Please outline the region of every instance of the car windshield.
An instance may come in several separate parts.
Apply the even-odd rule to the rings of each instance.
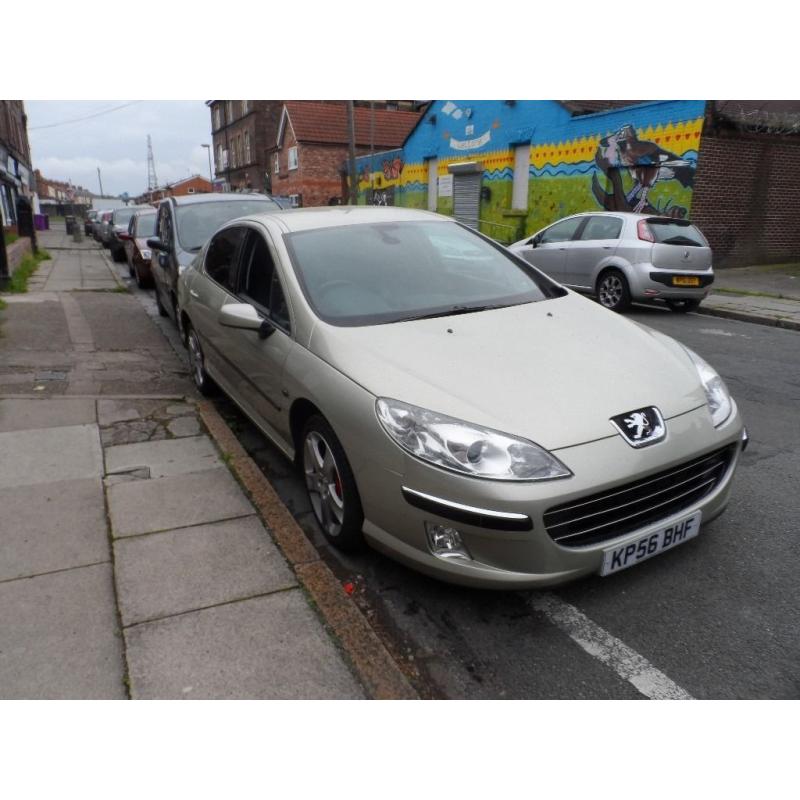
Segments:
[[[668,219],[648,219],[648,224],[657,243],[690,246],[708,247],[708,243],[698,229],[691,223]]]
[[[279,209],[278,204],[268,198],[251,199],[195,203],[177,206],[177,233],[180,244],[183,249],[191,252],[198,251],[219,227],[230,220],[243,216]]]
[[[422,221],[360,224],[303,231],[285,236],[295,269],[307,299],[319,317],[332,324],[354,326],[396,322],[438,316],[446,316],[538,301],[563,295],[565,291],[498,245],[494,245],[467,228],[450,222]]]
[[[114,225],[127,225],[133,215],[136,211],[136,209],[121,209],[114,212]]]
[[[156,212],[141,214],[137,217],[136,224],[136,234],[137,238],[145,238],[157,235],[156,234]]]

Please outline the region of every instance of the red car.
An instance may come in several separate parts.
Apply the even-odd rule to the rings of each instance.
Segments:
[[[130,276],[136,280],[137,285],[141,288],[153,286],[153,279],[151,269],[151,260],[152,252],[147,245],[146,239],[155,235],[156,209],[136,212],[131,218],[127,233],[118,235],[124,242]]]

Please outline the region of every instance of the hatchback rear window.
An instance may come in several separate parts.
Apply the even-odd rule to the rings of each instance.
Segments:
[[[652,218],[648,220],[648,225],[655,239],[656,243],[689,246],[707,247],[708,243],[705,238],[693,224],[684,221],[658,218]]]

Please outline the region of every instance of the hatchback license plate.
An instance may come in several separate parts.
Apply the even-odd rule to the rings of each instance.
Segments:
[[[700,286],[700,278],[696,276],[673,276],[672,281],[673,286]]]
[[[604,550],[603,563],[599,574],[605,576],[624,569],[674,547],[698,535],[701,521],[701,512],[697,511],[689,516],[674,522],[664,528],[657,530],[634,541],[612,548]]]

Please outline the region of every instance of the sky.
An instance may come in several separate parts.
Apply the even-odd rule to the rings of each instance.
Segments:
[[[207,151],[200,145],[211,142],[209,110],[203,101],[77,101],[25,101],[33,167],[50,179],[69,181],[99,194],[97,167],[101,169],[103,189],[106,195],[117,195],[126,192],[133,197],[147,190],[147,134],[151,135],[158,182],[162,184],[199,173],[207,178],[209,171]],[[69,121],[99,113],[96,117],[75,122]]]

